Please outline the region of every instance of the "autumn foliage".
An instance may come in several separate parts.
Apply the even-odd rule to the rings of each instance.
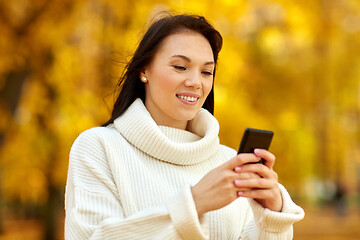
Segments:
[[[299,204],[304,203],[313,205],[330,200],[340,186],[345,189],[346,197],[351,205],[359,194],[360,165],[360,2],[355,0],[309,1],[282,0],[278,1],[198,0],[163,1],[59,0],[39,0],[29,1],[15,0],[0,2],[0,225],[5,216],[40,218],[47,224],[47,236],[49,240],[56,224],[56,215],[62,211],[64,190],[67,174],[68,155],[73,142],[80,132],[103,123],[109,118],[118,79],[144,31],[151,21],[163,11],[174,10],[179,13],[189,12],[204,15],[224,36],[224,47],[220,53],[215,85],[215,114],[221,125],[221,143],[237,148],[245,127],[268,129],[275,132],[274,140],[270,149],[277,157],[276,169],[282,182]]]

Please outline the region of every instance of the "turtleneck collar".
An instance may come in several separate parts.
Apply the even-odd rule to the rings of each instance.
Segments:
[[[219,140],[218,136],[219,130],[219,125],[216,119],[207,110],[202,109],[196,114],[195,118],[188,123],[188,131],[164,126],[158,126],[147,110],[141,99],[136,99],[129,107],[126,112],[114,121],[114,126],[123,136],[126,139],[137,148],[146,153],[159,160],[179,165],[191,165],[199,163],[206,160],[215,153],[219,144]]]

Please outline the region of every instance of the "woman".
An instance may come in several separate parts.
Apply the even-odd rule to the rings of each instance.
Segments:
[[[304,211],[293,203],[285,189],[277,181],[277,174],[272,170],[275,160],[274,155],[266,150],[256,149],[254,154],[237,154],[234,150],[219,144],[219,125],[213,114],[214,101],[213,84],[218,54],[222,45],[222,37],[203,17],[186,15],[167,16],[154,23],[148,30],[140,43],[121,80],[122,89],[116,102],[110,119],[104,126],[90,129],[81,134],[76,140],[71,150],[68,177],[66,189],[66,202],[65,239],[268,239],[292,239],[292,223],[303,219]],[[261,158],[265,159],[265,164],[246,164],[257,162]]]

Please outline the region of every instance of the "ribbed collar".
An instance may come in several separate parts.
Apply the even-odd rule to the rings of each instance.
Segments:
[[[132,144],[137,148],[146,153],[159,160],[179,165],[191,165],[199,163],[207,159],[216,152],[219,142],[218,134],[219,132],[219,125],[217,120],[206,109],[201,109],[197,114],[194,119],[189,122],[188,127],[189,131],[163,126],[158,126],[149,113],[143,103],[141,99],[136,99],[123,115],[122,115],[114,121],[115,128]]]

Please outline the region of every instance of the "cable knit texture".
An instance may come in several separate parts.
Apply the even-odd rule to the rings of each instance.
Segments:
[[[292,239],[293,232],[292,225],[304,217],[304,211],[293,202],[284,187],[280,186],[283,199],[283,212],[275,212],[265,209],[255,201],[243,198],[239,198],[224,208],[210,212],[198,218],[190,187],[195,184],[208,172],[236,155],[236,151],[220,144],[218,139],[219,125],[217,121],[208,111],[201,109],[188,126],[188,131],[157,125],[152,118],[141,100],[137,99],[124,114],[107,127],[96,127],[83,132],[75,141],[71,149],[65,198],[65,239],[264,239],[269,240]]]

